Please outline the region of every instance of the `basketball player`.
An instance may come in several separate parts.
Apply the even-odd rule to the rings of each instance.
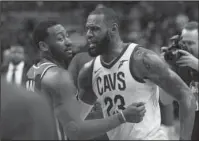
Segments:
[[[145,103],[146,113],[142,121],[138,123],[126,123],[108,132],[109,140],[143,140],[168,139],[160,128],[160,123],[161,119],[160,117],[159,98],[158,85],[172,96],[178,100],[180,107],[180,120],[181,124],[180,139],[186,140],[191,138],[191,135],[193,127],[195,106],[193,95],[187,85],[182,81],[178,75],[168,68],[162,60],[155,53],[140,46],[134,43],[127,44],[122,42],[118,32],[119,21],[115,12],[109,8],[101,8],[93,11],[88,17],[86,25],[87,31],[87,37],[90,44],[89,52],[91,56],[96,57],[94,60],[86,64],[81,71],[78,78],[79,92],[79,98],[84,102],[91,105],[97,100],[100,100],[103,110],[104,117],[106,118],[115,114],[122,110],[125,110],[127,106],[133,102],[141,102]]]
[[[39,24],[34,30],[33,34],[33,38],[35,43],[39,48],[41,52],[41,56],[40,60],[31,67],[27,74],[28,78],[26,85],[28,90],[35,91],[39,90],[45,96],[54,112],[54,117],[56,118],[57,132],[57,139],[66,139],[66,134],[69,139],[91,139],[95,137],[105,133],[126,122],[136,123],[141,121],[145,113],[145,107],[143,102],[135,103],[126,108],[123,112],[117,114],[112,116],[105,119],[89,120],[84,121],[80,118],[81,108],[81,103],[76,99],[76,95],[77,91],[69,74],[63,67],[64,65],[63,61],[72,53],[70,49],[71,42],[68,37],[65,28],[60,24],[56,22],[52,21],[44,21]],[[126,121],[124,118],[125,115]]]
[[[23,88],[18,87],[14,85],[6,83],[6,79],[2,77],[1,80],[1,122],[0,126],[1,132],[1,139],[4,140],[55,140],[56,130],[55,121],[54,123],[52,108],[51,110],[50,106],[44,98],[38,94],[37,93],[29,92]]]

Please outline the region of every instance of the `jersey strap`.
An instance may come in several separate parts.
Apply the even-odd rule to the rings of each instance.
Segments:
[[[36,87],[38,90],[41,90],[41,82],[45,74],[49,69],[53,67],[57,67],[58,66],[52,63],[48,63],[50,64],[46,65],[42,72],[37,74],[35,77]]]

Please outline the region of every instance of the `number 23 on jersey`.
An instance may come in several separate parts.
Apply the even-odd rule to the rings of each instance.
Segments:
[[[109,116],[113,115],[119,112],[117,111],[119,110],[124,110],[125,108],[125,101],[123,96],[119,95],[115,95],[113,99],[112,98],[107,96],[107,97],[104,98],[104,102],[106,106],[107,110],[106,108],[107,114]]]

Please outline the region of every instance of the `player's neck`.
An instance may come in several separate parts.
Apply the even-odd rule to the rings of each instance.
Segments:
[[[42,55],[42,59],[41,59],[40,63],[48,62],[49,61],[59,66],[60,66],[64,67],[64,63],[63,60],[61,60],[47,53],[43,53]]]
[[[108,63],[110,62],[119,56],[123,49],[124,44],[122,40],[120,39],[116,39],[118,40],[115,40],[109,43],[108,48],[108,50],[107,50],[105,54],[104,52],[101,56],[101,58],[104,62]]]

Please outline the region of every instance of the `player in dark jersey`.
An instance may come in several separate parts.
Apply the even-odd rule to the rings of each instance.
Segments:
[[[195,101],[192,93],[185,83],[181,80],[179,76],[171,70],[169,68],[160,58],[158,55],[151,51],[138,46],[134,51],[131,56],[130,64],[130,68],[134,75],[134,78],[140,82],[144,83],[147,79],[153,82],[162,88],[172,96],[178,100],[180,107],[180,125],[181,123],[180,139],[191,139],[191,135],[193,128],[195,112],[194,111],[196,106],[194,101]],[[87,28],[87,33],[88,41],[90,45],[89,51],[90,55],[94,57],[100,55],[100,59],[104,66],[108,66],[105,68],[111,68],[121,55],[124,49],[125,45],[120,38],[118,28],[119,24],[117,16],[113,10],[108,8],[102,8],[93,11],[88,17],[86,26]],[[94,63],[89,63],[84,66],[79,75],[78,83],[80,91],[79,96],[80,99],[88,104],[93,104],[97,100],[97,96],[93,93],[93,83],[96,83],[94,78],[92,78],[93,71],[92,69]]]
[[[44,97],[43,97],[37,93],[27,91],[26,89],[15,86],[11,84],[6,83],[5,78],[1,77],[1,122],[0,127],[1,131],[1,140],[55,140],[56,138],[56,131],[54,119],[52,110]]]
[[[68,56],[72,54],[70,48],[71,43],[69,39],[66,31],[64,27],[60,24],[54,21],[45,21],[37,25],[33,33],[33,39],[36,45],[40,50],[41,56],[40,60],[34,65],[32,66],[27,74],[28,78],[26,85],[28,90],[36,91],[39,90],[45,97],[48,101],[50,105],[53,110],[57,125],[57,139],[66,139],[66,134],[69,139],[91,139],[95,137],[105,133],[110,130],[126,122],[130,122],[135,123],[142,121],[143,117],[145,113],[145,106],[141,103],[136,103],[130,106],[124,110],[124,113],[119,113],[115,115],[105,119],[89,120],[84,121],[80,118],[81,108],[81,103],[76,99],[76,95],[77,91],[67,70],[64,69],[64,61]],[[125,121],[124,115],[127,119]]]

